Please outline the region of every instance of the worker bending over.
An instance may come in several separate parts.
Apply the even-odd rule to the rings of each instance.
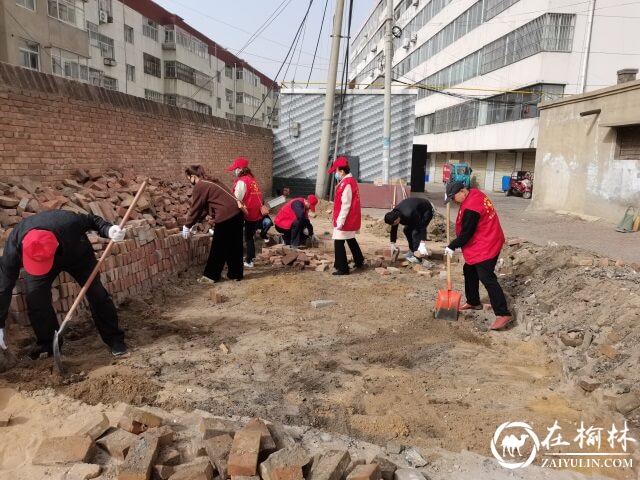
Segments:
[[[420,261],[413,253],[417,251],[424,257],[429,255],[426,245],[427,235],[427,228],[433,217],[433,206],[427,199],[412,197],[402,201],[392,210],[385,215],[384,219],[386,224],[391,225],[390,240],[390,247],[392,255],[400,250],[396,246],[398,225],[402,224],[404,228],[403,230],[408,242],[409,250],[406,255],[407,260],[413,263],[419,263]]]

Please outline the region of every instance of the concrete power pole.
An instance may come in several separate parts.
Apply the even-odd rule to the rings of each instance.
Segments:
[[[584,46],[583,61],[580,74],[579,87],[579,93],[585,93],[587,85],[588,70],[590,53],[591,53],[591,41],[593,28],[595,7],[596,7],[596,0],[590,0],[589,12],[587,22],[587,33]]]
[[[390,174],[389,170],[390,166],[391,122],[391,96],[392,72],[393,42],[392,28],[393,18],[393,0],[387,0],[387,8],[385,38],[385,73],[384,116],[383,146],[382,155],[382,175],[384,184],[390,184]]]
[[[340,47],[344,4],[344,0],[336,0],[336,11],[335,9],[329,68],[325,97],[325,103],[322,124],[322,131],[319,152],[316,186],[315,194],[320,198],[324,198],[326,189],[327,167],[327,162],[329,157],[330,141],[332,126],[335,95],[336,81]]]

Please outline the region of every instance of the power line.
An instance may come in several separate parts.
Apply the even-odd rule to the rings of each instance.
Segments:
[[[326,13],[327,12],[328,0],[325,0],[325,4],[319,32],[317,41],[309,74],[308,81],[309,82],[310,82],[313,71],[314,66],[319,45],[321,37],[325,19]]]

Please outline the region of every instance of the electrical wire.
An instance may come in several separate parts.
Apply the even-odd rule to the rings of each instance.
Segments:
[[[325,4],[319,32],[317,41],[313,56],[313,58],[311,66],[309,73],[308,82],[310,82],[316,58],[316,55],[318,50],[321,37],[325,19],[326,14],[328,5],[328,0],[325,0]]]

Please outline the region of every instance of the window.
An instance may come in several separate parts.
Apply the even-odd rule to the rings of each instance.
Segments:
[[[73,53],[58,49],[51,49],[50,54],[53,74],[71,79],[89,81],[89,76],[88,59]]]
[[[221,81],[221,73],[222,72],[218,71],[216,73],[216,79],[218,83]]]
[[[87,30],[89,38],[90,44],[92,46],[99,48],[101,56],[104,58],[108,58],[115,59],[114,46],[114,39],[98,33],[98,26],[91,22],[87,21]]]
[[[221,99],[222,98],[218,97],[217,98],[216,104],[218,109],[222,108],[221,107]]]
[[[158,40],[158,24],[153,21],[149,19],[143,19],[143,35],[157,42]]]
[[[125,42],[129,43],[134,44],[134,29],[128,25],[124,25],[124,36]]]
[[[231,104],[233,103],[233,91],[229,89],[225,89],[225,101]]]
[[[16,5],[18,5],[28,9],[36,11],[35,10],[35,0],[16,0]]]
[[[76,21],[76,11],[75,0],[48,0],[48,12],[49,16],[56,18],[64,22],[69,23],[75,25]]]
[[[243,93],[239,92],[237,93],[236,94],[236,103],[238,103],[242,104],[243,102]]]
[[[163,94],[152,90],[146,89],[145,90],[145,99],[157,102],[162,103],[164,102],[164,98]]]
[[[616,159],[621,160],[640,160],[640,125],[635,125],[631,126],[617,128],[616,145]]]
[[[242,68],[238,68],[236,71],[236,79],[241,80],[243,79],[243,74],[244,70]]]
[[[233,67],[227,64],[225,66],[225,76],[229,78],[233,78]]]
[[[111,77],[103,76],[102,77],[102,87],[110,90],[117,91],[118,91],[118,83],[117,79]]]
[[[210,84],[212,79],[213,78],[182,63],[174,61],[165,61],[165,78],[172,79],[178,79],[190,84],[195,85],[210,92]]]
[[[19,57],[20,65],[26,68],[38,71],[40,70],[40,61],[39,48],[38,44],[31,42],[25,40],[19,39],[18,43],[19,53]]]
[[[144,73],[155,76],[155,77],[162,78],[161,65],[161,60],[158,58],[148,54],[144,52],[143,57],[144,69]]]
[[[126,75],[127,81],[134,82],[135,82],[135,66],[134,66],[127,64],[126,67]]]
[[[112,0],[98,0],[98,5],[99,11],[105,11],[109,17],[112,17],[113,13],[112,6]]]

